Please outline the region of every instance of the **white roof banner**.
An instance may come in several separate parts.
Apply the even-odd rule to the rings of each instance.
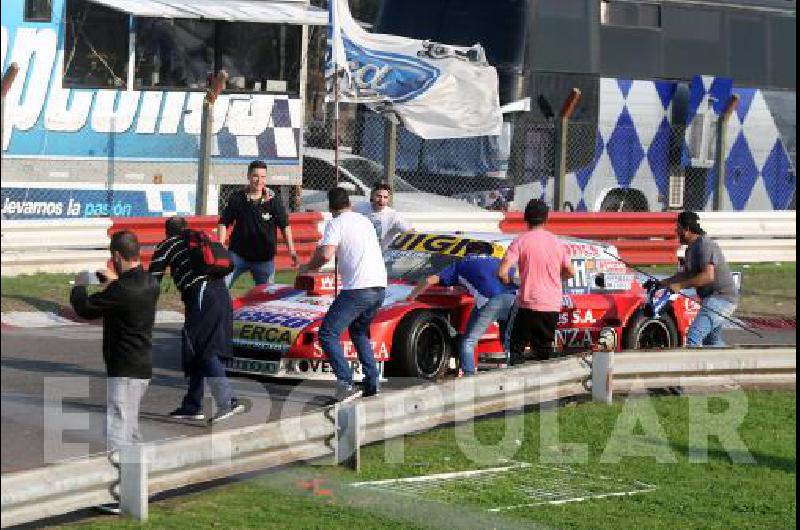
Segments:
[[[326,21],[324,10],[308,5],[305,0],[274,0],[270,1],[260,0],[90,0],[91,2],[139,17],[147,17],[214,20],[233,22],[274,23],[320,25],[324,25]]]
[[[376,110],[390,109],[397,114],[407,129],[425,139],[437,139],[500,135],[502,127],[502,115],[499,104],[498,79],[495,68],[488,64],[483,49],[478,43],[471,47],[454,46],[392,35],[368,33],[355,22],[350,13],[347,0],[329,0],[328,49],[326,75],[329,84],[328,99],[332,100],[334,72],[339,71],[339,102],[366,103]]]

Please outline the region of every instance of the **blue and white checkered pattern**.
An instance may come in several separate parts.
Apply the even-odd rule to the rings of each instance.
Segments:
[[[215,136],[215,144],[212,152],[214,156],[222,158],[242,158],[261,159],[267,161],[295,161],[299,159],[303,121],[302,101],[298,98],[284,95],[258,95],[250,101],[249,107],[243,110],[231,104],[226,121],[227,124],[236,123],[237,131],[231,131],[230,126],[223,127]],[[265,119],[262,116],[268,116],[266,129],[258,135],[249,135],[243,130],[249,121]],[[263,123],[254,123],[254,128],[260,129]]]
[[[616,187],[630,187],[639,189],[646,195],[651,209],[659,209],[659,197],[667,197],[669,181],[670,116],[677,83],[666,81],[650,81],[603,78],[600,82],[599,112],[595,154],[590,164],[566,176],[567,198],[579,210],[597,210],[605,190]],[[702,104],[709,105],[718,115],[733,92],[741,98],[735,114],[729,121],[727,133],[726,178],[729,206],[736,210],[770,210],[787,208],[796,187],[795,173],[773,115],[761,90],[732,87],[730,79],[697,76],[690,86],[688,121],[692,120]],[[712,167],[707,175],[706,208],[711,206],[711,193],[717,177]],[[684,145],[683,166],[689,165],[688,148]]]

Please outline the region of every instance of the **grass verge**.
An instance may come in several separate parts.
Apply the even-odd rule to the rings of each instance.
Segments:
[[[686,528],[795,528],[796,516],[795,391],[739,391],[711,396],[634,397],[609,406],[586,403],[557,408],[558,443],[583,444],[588,456],[585,462],[568,464],[575,471],[631,483],[638,481],[657,486],[649,493],[519,509],[490,515],[485,508],[519,494],[506,486],[471,504],[414,497],[364,491],[348,485],[353,482],[461,471],[479,467],[466,454],[500,442],[498,448],[484,450],[488,460],[500,457],[537,464],[547,455],[576,455],[580,449],[553,446],[554,440],[542,443],[543,415],[536,411],[504,418],[493,418],[475,422],[473,439],[457,438],[457,429],[472,428],[469,424],[440,428],[405,438],[404,457],[399,464],[387,461],[387,444],[380,443],[362,449],[362,474],[322,465],[306,465],[268,473],[232,484],[150,504],[150,520],[144,526],[128,519],[95,518],[72,525],[68,528],[343,528],[487,528],[542,527],[569,529]],[[753,458],[753,463],[735,463],[729,454],[735,438],[693,437],[693,429],[715,423],[707,418],[721,418],[735,409],[744,411],[743,419],[717,423],[736,435]],[[707,458],[692,462],[690,455],[707,441]],[[604,461],[612,453],[621,457],[617,463]],[[511,430],[510,444],[503,444],[503,434]],[[513,420],[519,421],[522,429],[514,434]],[[670,462],[658,463],[656,457]]]
[[[0,304],[0,308],[3,312],[10,311],[49,311],[56,312],[69,305],[69,298],[71,287],[68,282],[74,278],[73,274],[42,274],[24,275],[13,277],[2,277]],[[165,279],[162,283],[162,287],[158,308],[162,310],[184,311],[180,296],[171,279]],[[244,274],[238,278],[231,292],[234,297],[242,295],[254,286],[252,278],[249,274]],[[275,279],[276,283],[286,283],[290,284],[294,282],[295,271],[277,271]]]
[[[796,312],[796,263],[786,262],[763,264],[737,264],[732,268],[743,272],[742,294],[737,314],[771,314],[789,316],[794,316]],[[68,283],[74,276],[70,274],[37,274],[12,277],[2,277],[2,296],[0,300],[0,311],[58,311],[60,307],[68,305],[70,287]],[[182,304],[174,286],[171,281],[164,281],[159,308],[183,311]],[[250,275],[244,275],[237,280],[232,292],[233,296],[240,296],[254,286]],[[276,283],[293,283],[295,271],[279,271],[276,275]],[[646,272],[653,274],[671,274],[675,267],[659,266],[641,268]]]

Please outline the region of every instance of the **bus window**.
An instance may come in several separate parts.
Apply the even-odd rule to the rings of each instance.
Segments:
[[[50,22],[52,17],[52,0],[25,0],[24,20],[27,22]]]
[[[202,89],[207,86],[209,74],[224,69],[229,75],[227,92],[254,92],[298,93],[302,27],[297,25],[244,23],[143,18],[138,20],[136,32],[136,59],[135,84],[137,88],[177,88]]]
[[[127,76],[129,33],[129,15],[83,0],[68,0],[66,8],[66,22],[63,84],[66,87],[105,88],[118,88],[125,87]]]

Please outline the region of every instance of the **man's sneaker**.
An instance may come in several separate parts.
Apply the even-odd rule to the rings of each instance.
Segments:
[[[209,420],[209,424],[215,424],[222,421],[227,419],[237,414],[244,412],[246,408],[244,404],[240,402],[237,398],[233,398],[228,408],[218,410],[216,414]]]
[[[193,412],[183,408],[184,407],[180,407],[169,413],[169,416],[174,419],[189,420],[194,420],[201,421],[205,419],[205,416],[203,412]]]
[[[353,385],[341,385],[337,384],[334,398],[336,402],[343,402],[358,398],[362,395],[361,391],[356,389]]]
[[[121,511],[119,503],[109,503],[107,504],[103,504],[95,506],[94,508],[102,513],[118,515],[121,514]]]

